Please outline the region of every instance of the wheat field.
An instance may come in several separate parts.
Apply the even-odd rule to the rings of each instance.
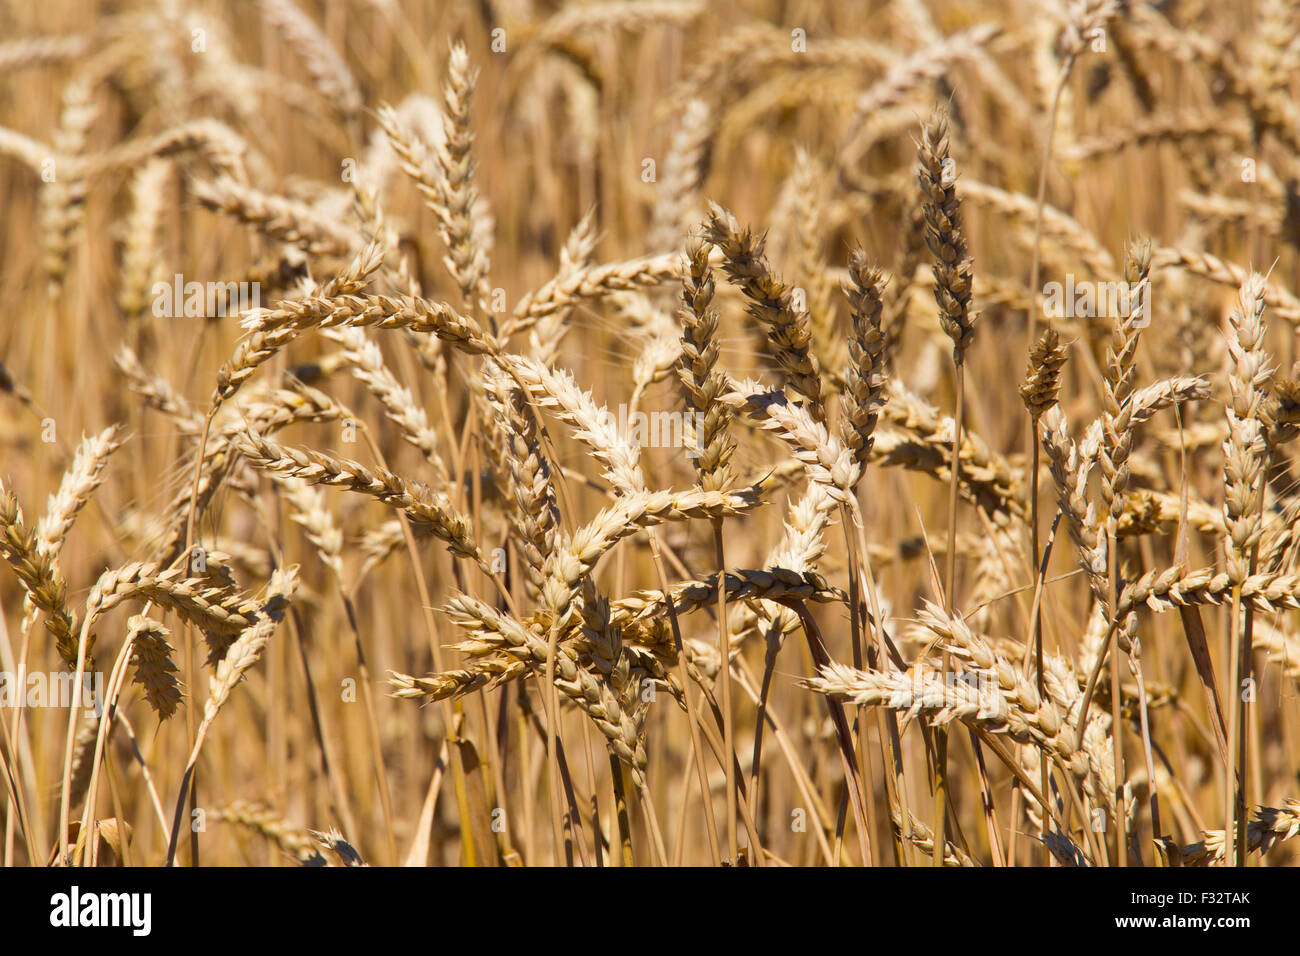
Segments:
[[[1293,462],[1299,430],[1300,12],[1290,3],[955,0],[597,0],[249,0],[0,0],[0,291],[0,796],[4,866],[1282,866],[1295,862],[1300,830],[1300,497]]]

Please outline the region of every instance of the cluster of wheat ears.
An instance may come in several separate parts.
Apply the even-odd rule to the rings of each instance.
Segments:
[[[1296,268],[1300,260],[1300,15],[1286,0],[1224,5],[1103,0],[744,2],[719,10],[697,0],[454,3],[150,0],[0,6],[0,197],[0,282],[6,305],[0,385],[0,766],[4,864],[1193,866],[1285,864],[1300,826],[1300,508],[1289,442],[1300,433]],[[213,310],[210,287],[255,289],[258,301]],[[30,687],[68,687],[71,700],[32,702]]]

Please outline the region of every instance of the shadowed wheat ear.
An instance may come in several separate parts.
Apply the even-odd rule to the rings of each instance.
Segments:
[[[165,720],[174,714],[183,696],[175,675],[177,668],[172,658],[173,650],[168,640],[169,631],[162,623],[141,615],[135,615],[128,622],[128,639],[132,647],[132,663],[135,669],[133,681],[142,687],[145,698],[160,720]]]
[[[849,352],[841,425],[841,439],[860,467],[865,465],[871,453],[880,410],[885,403],[887,340],[882,330],[882,316],[885,282],[879,269],[869,265],[865,254],[860,248],[851,253],[849,269],[852,286],[844,289],[850,303],[852,328],[848,346]]]
[[[1041,564],[1038,504],[1040,445],[1036,438],[1042,416],[1058,404],[1061,371],[1066,361],[1066,351],[1055,329],[1049,327],[1031,349],[1025,379],[1020,388],[1020,395],[1031,417],[1030,510],[1031,559],[1036,570]],[[1036,571],[1032,626],[1032,645],[1039,695],[1045,694],[1044,675],[1044,654],[1040,605],[1044,571]],[[1040,790],[1045,796],[1051,791],[1047,754],[1040,754]],[[1047,858],[1050,848],[1046,842],[1048,834],[1044,828],[1044,862],[1050,864]]]
[[[940,325],[952,341],[954,362],[958,367],[964,364],[966,353],[973,341],[976,317],[971,311],[972,289],[972,265],[961,223],[960,207],[956,187],[956,168],[949,154],[949,117],[943,109],[937,109],[923,128],[918,153],[918,179],[926,228],[926,243],[936,260],[933,269],[935,280],[934,296],[938,306]]]
[[[811,348],[811,322],[806,311],[796,309],[791,289],[777,275],[764,253],[765,239],[741,227],[730,212],[716,203],[710,203],[710,215],[705,224],[705,235],[722,253],[724,271],[746,296],[748,313],[766,331],[771,354],[795,393],[804,399],[809,412],[818,422],[824,420],[821,371]]]
[[[941,326],[952,342],[952,355],[956,377],[956,404],[952,447],[948,523],[950,541],[956,541],[961,438],[965,400],[964,375],[966,354],[973,341],[976,316],[971,313],[972,287],[972,266],[960,220],[960,206],[956,191],[956,168],[949,154],[948,114],[937,108],[923,128],[918,151],[918,181],[926,230],[926,242],[933,256],[934,292]],[[942,866],[947,794],[947,734],[941,726],[935,732],[935,802],[933,866]],[[956,547],[949,547],[944,590],[945,610],[951,613],[955,602]],[[943,672],[948,673],[949,662],[946,648],[943,657]]]
[[[1020,388],[1020,394],[1027,410],[1036,422],[1050,409],[1057,404],[1061,385],[1061,372],[1067,360],[1066,347],[1061,341],[1059,334],[1054,328],[1048,328],[1034,345],[1030,352],[1024,381]]]
[[[677,372],[683,387],[686,406],[697,418],[694,463],[699,474],[700,486],[706,490],[723,490],[732,483],[730,460],[735,448],[735,442],[729,432],[731,409],[720,400],[727,387],[725,377],[717,367],[719,353],[718,312],[710,306],[714,293],[714,279],[708,264],[708,246],[699,238],[693,237],[687,242],[683,272],[682,307],[677,311],[682,327],[681,352]]]
[[[309,831],[318,844],[333,853],[345,867],[362,867],[369,866],[364,861],[359,852],[344,839],[341,833],[332,827],[326,831]]]

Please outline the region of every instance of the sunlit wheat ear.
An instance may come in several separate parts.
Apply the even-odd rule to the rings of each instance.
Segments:
[[[489,292],[487,275],[489,267],[488,250],[480,239],[491,236],[491,225],[483,221],[490,216],[480,204],[475,182],[471,104],[476,79],[464,44],[456,43],[451,47],[447,70],[448,77],[444,90],[444,134],[441,142],[434,146],[434,155],[441,175],[435,182],[440,194],[433,208],[439,219],[440,231],[449,253],[446,263],[461,292],[462,301],[478,315],[487,315]]]
[[[499,452],[504,460],[496,463],[497,472],[508,478],[515,507],[509,511],[509,519],[517,535],[516,545],[522,553],[530,592],[534,597],[540,596],[544,581],[545,558],[556,550],[561,518],[556,493],[552,483],[552,468],[543,448],[527,397],[515,383],[499,369],[488,366],[484,368],[483,383],[489,402],[489,408],[500,430]]]
[[[1299,326],[1298,19],[1286,0],[1220,5],[1068,0],[1052,4],[874,4],[732,4],[669,0],[567,3],[309,2],[95,4],[27,4],[1,43],[0,167],[13,169],[1,242],[7,311],[0,381],[0,671],[0,782],[4,865],[635,865],[1278,866],[1300,860],[1295,754],[1275,739],[1300,678],[1300,370],[1288,341]],[[15,679],[62,693],[82,670],[103,710],[17,701]],[[187,304],[163,310],[160,281]]]
[[[1043,415],[1040,435],[1058,494],[1058,506],[1065,517],[1068,529],[1077,551],[1080,565],[1096,598],[1105,606],[1110,604],[1105,580],[1107,571],[1107,546],[1105,533],[1097,514],[1096,506],[1088,498],[1088,481],[1100,450],[1101,438],[1101,423],[1095,423],[1081,441],[1076,443],[1069,434],[1066,420],[1058,407],[1052,407]]]
[[[638,775],[643,772],[647,761],[644,741],[637,726],[609,687],[580,665],[570,648],[562,646],[555,662],[556,684],[561,692],[586,712],[609,742],[612,749]],[[453,599],[445,609],[454,622],[488,645],[524,662],[534,673],[544,673],[548,657],[548,645],[545,639],[513,618],[465,595]]]
[[[97,76],[91,70],[83,68],[64,89],[61,115],[53,144],[65,167],[65,175],[48,180],[41,192],[44,262],[51,293],[58,294],[63,288],[74,241],[84,222],[88,185],[83,154],[91,127],[100,113],[94,97]]]
[[[687,103],[674,134],[660,179],[652,226],[652,248],[668,248],[679,244],[707,171],[710,142],[713,136],[716,119],[713,109],[704,98],[696,98]]]
[[[569,306],[552,311],[536,319],[529,330],[527,355],[545,365],[558,365],[558,358],[576,303]],[[557,277],[563,281],[591,267],[598,238],[594,229],[594,210],[590,210],[571,230],[560,252],[560,264]]]
[[[443,540],[454,554],[487,564],[473,536],[469,522],[442,493],[412,484],[383,469],[367,467],[355,461],[335,458],[313,450],[287,447],[270,441],[259,435],[248,433],[237,442],[240,450],[254,465],[286,476],[301,478],[314,484],[325,484],[372,497],[404,512],[410,523],[423,527]]]
[[[46,615],[46,628],[53,639],[60,658],[70,668],[76,668],[78,639],[76,633],[76,620],[66,609],[66,584],[50,556],[40,550],[38,533],[26,526],[16,496],[0,483],[0,553],[13,569],[32,603]],[[92,644],[88,641],[87,656]]]
[[[836,502],[845,503],[851,499],[851,492],[860,475],[860,468],[852,453],[817,420],[806,405],[791,402],[784,392],[766,387],[752,380],[736,381],[723,400],[736,409],[750,412],[763,427],[776,433],[805,466],[809,479],[819,484]]]
[[[1264,488],[1261,481],[1265,462],[1264,424],[1261,420],[1267,408],[1266,386],[1272,376],[1271,358],[1263,346],[1265,329],[1264,314],[1263,277],[1252,273],[1242,285],[1238,304],[1230,316],[1228,339],[1229,354],[1232,363],[1228,380],[1230,400],[1227,410],[1229,434],[1224,446],[1225,513],[1228,527],[1226,558],[1229,575],[1240,581],[1248,574],[1249,552],[1258,541]]]
[[[1109,510],[1111,521],[1116,521],[1123,508],[1122,496],[1129,483],[1130,471],[1128,461],[1134,444],[1133,424],[1131,417],[1131,399],[1135,386],[1135,357],[1142,329],[1150,322],[1149,300],[1151,248],[1149,241],[1132,244],[1125,256],[1125,277],[1130,297],[1130,307],[1125,315],[1118,317],[1112,327],[1111,341],[1106,354],[1102,443],[1098,460],[1102,475],[1101,497]]]
[[[619,433],[615,417],[595,401],[591,393],[580,388],[571,373],[564,369],[552,369],[535,360],[514,356],[506,356],[505,361],[513,376],[526,387],[534,404],[553,413],[572,429],[573,437],[588,446],[594,458],[604,466],[604,477],[620,495],[643,491],[646,487],[646,479],[642,470],[640,448]]]
[[[985,23],[932,44],[906,57],[894,61],[885,75],[862,94],[856,102],[852,119],[847,127],[851,132],[841,150],[843,160],[854,160],[869,143],[870,138],[861,131],[871,129],[870,119],[881,111],[905,102],[907,97],[920,87],[944,75],[955,62],[973,57],[1002,33],[1002,27],[992,23]]]
[[[1250,852],[1265,853],[1277,844],[1292,839],[1300,833],[1300,801],[1289,800],[1281,807],[1257,806],[1252,812],[1252,818],[1246,828],[1245,844]],[[1179,858],[1183,866],[1209,866],[1223,863],[1226,855],[1225,832],[1220,830],[1205,830],[1200,841],[1179,848]]]
[[[132,209],[125,226],[126,232],[123,260],[123,281],[117,300],[124,314],[130,319],[143,320],[152,300],[151,288],[162,272],[162,257],[158,242],[160,229],[165,213],[164,202],[167,186],[173,173],[173,164],[161,159],[153,159],[142,165],[132,179]]]
[[[244,318],[244,325],[252,334],[239,343],[231,357],[218,371],[217,385],[210,402],[214,407],[229,399],[254,373],[258,368],[295,338],[304,329],[318,324],[334,310],[336,297],[354,295],[363,290],[370,276],[383,264],[383,247],[373,242],[342,272],[324,285],[310,299],[294,302],[282,302],[276,310],[257,309]]]
[[[677,253],[660,253],[625,261],[576,267],[563,263],[559,275],[523,296],[502,328],[501,335],[504,339],[530,328],[554,314],[568,309],[584,300],[595,300],[617,293],[655,286],[677,276],[680,262]]]
[[[447,483],[448,473],[439,450],[439,438],[429,421],[427,413],[416,403],[410,390],[402,385],[386,365],[378,344],[357,327],[329,331],[326,335],[344,345],[344,357],[352,368],[354,374],[381,403],[390,420],[399,426],[405,439],[419,450],[432,467],[435,480],[440,484]]]

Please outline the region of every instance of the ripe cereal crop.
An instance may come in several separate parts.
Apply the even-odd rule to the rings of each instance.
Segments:
[[[1300,15],[1281,0],[1240,5],[1099,0],[840,0],[826,4],[681,0],[364,0],[77,0],[0,4],[0,291],[0,849],[4,866],[813,866],[1276,867],[1300,853],[1300,363]]]

